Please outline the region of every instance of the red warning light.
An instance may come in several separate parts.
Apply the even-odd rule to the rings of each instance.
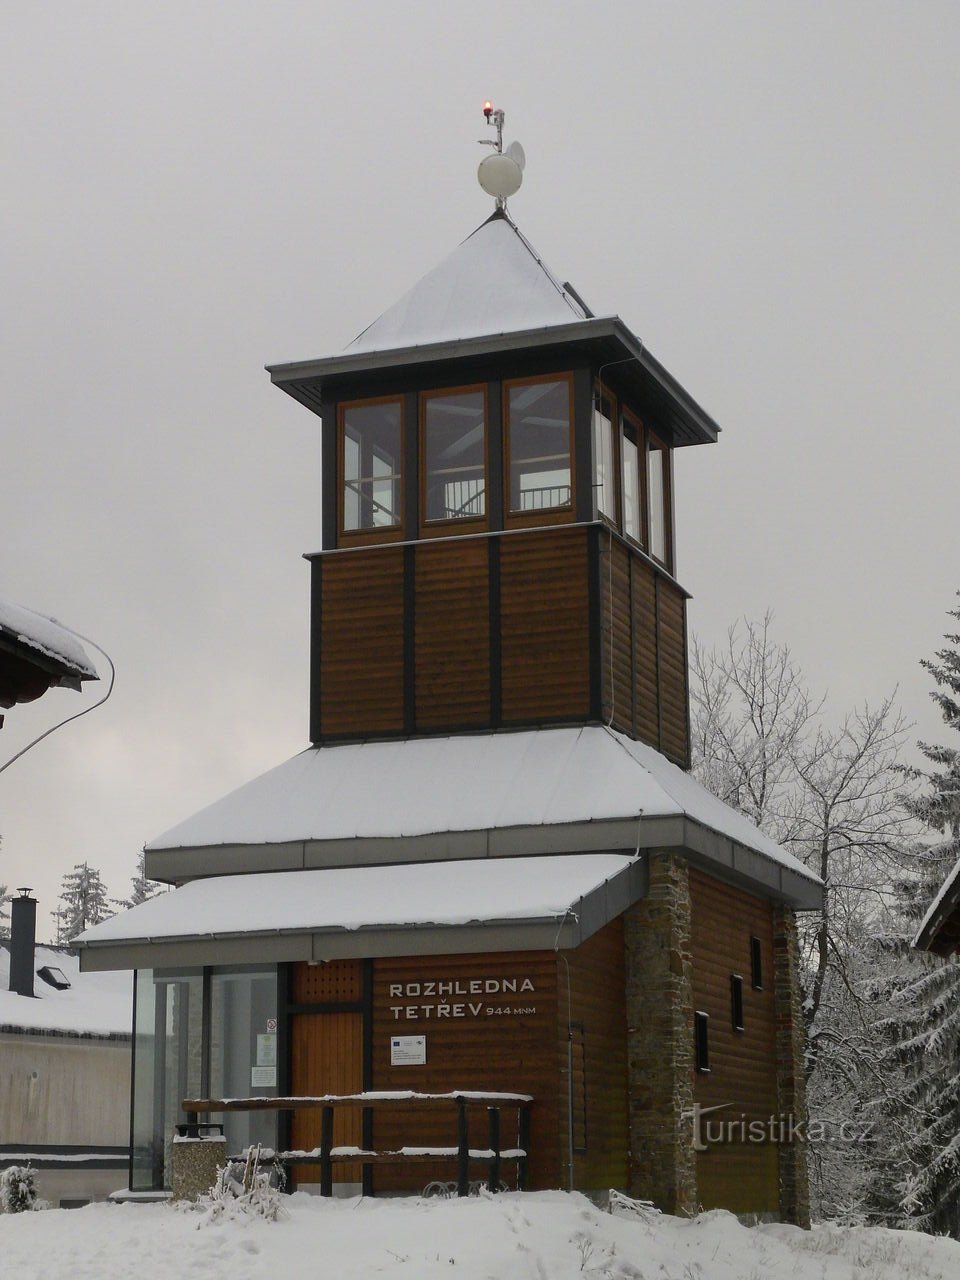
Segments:
[[[493,110],[491,101],[485,101],[483,108],[483,112],[488,124]]]

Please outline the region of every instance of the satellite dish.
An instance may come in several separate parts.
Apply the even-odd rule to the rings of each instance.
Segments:
[[[521,172],[525,170],[525,153],[520,141],[513,141],[507,147],[505,153],[509,157],[519,166]]]
[[[520,188],[523,178],[522,166],[515,157],[509,154],[494,153],[485,157],[481,162],[478,169],[478,181],[485,192],[499,200],[504,200],[515,194]]]

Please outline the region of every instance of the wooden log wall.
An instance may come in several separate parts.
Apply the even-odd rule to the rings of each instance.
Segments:
[[[690,767],[685,596],[670,580],[659,574],[652,564],[604,529],[600,534],[600,627],[603,641],[601,663],[603,719],[616,728],[657,748],[680,767]]]
[[[690,868],[694,1009],[709,1014],[709,1073],[696,1072],[693,1099],[703,1107],[724,1107],[705,1119],[713,1125],[753,1121],[766,1123],[778,1113],[776,1039],[773,981],[773,910],[770,903]],[[709,1144],[709,1150],[697,1153],[697,1197],[704,1208],[722,1207],[733,1212],[778,1212],[778,1155],[776,1143],[743,1141],[735,1132],[731,1141]],[[731,1003],[731,974],[743,976],[743,1031],[734,1030]],[[760,938],[764,988],[755,991],[751,985],[751,937]]]

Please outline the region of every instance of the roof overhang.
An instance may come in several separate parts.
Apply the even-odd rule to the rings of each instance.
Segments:
[[[627,362],[616,369],[617,382],[654,405],[675,446],[716,442],[720,428],[619,317],[598,317],[529,329],[396,348],[391,350],[347,352],[324,358],[265,366],[274,383],[312,411],[320,414],[323,402],[335,397],[337,385],[375,376],[381,380],[407,368],[473,360],[505,354],[571,348],[571,356],[578,353],[598,364]]]
[[[204,877],[264,872],[659,849],[676,851],[759,894],[802,909],[819,907],[823,888],[816,874],[653,748],[599,724],[354,743],[309,748],[192,816],[146,845],[146,874],[171,884]]]
[[[340,959],[575,948],[647,894],[647,861],[635,855],[584,855],[576,859],[561,857],[507,860],[479,865],[456,862],[253,874],[241,877],[211,877],[151,900],[88,931],[76,941],[83,971],[259,962],[323,962]],[[477,912],[474,919],[464,914],[464,902]],[[370,922],[357,920],[358,902]]]
[[[960,860],[948,876],[925,916],[913,941],[914,947],[932,952],[946,958],[960,952]]]

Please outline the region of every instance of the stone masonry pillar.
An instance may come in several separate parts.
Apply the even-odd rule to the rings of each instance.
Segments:
[[[799,984],[797,930],[794,910],[780,906],[774,911],[774,986],[778,1099],[780,1114],[784,1122],[791,1116],[798,1122],[807,1122],[805,1082],[805,1032]],[[782,1220],[806,1228],[810,1227],[810,1210],[807,1153],[804,1141],[783,1142],[779,1148],[780,1213]]]
[[[672,854],[649,854],[649,894],[625,913],[627,1043],[631,1195],[653,1201],[662,1211],[678,1214],[697,1212],[695,1152],[692,1141],[693,1076],[693,1016],[690,896],[687,862]]]

